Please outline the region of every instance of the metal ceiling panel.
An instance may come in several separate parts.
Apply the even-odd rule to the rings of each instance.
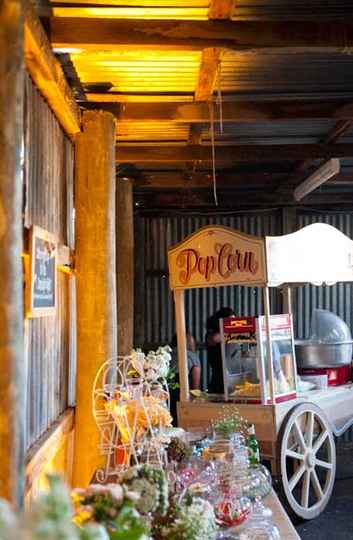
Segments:
[[[201,57],[201,52],[196,51],[141,51],[98,52],[90,51],[71,54],[71,59],[83,85],[97,82],[112,83],[111,92],[144,93],[173,92],[194,92],[198,76]]]
[[[353,97],[353,67],[352,56],[346,52],[328,54],[278,51],[274,52],[256,52],[252,51],[240,52],[227,51],[223,54],[221,63],[220,84],[222,92],[262,96],[266,94],[286,96],[297,96],[312,93],[316,93],[323,96],[329,93],[331,97],[343,95]]]
[[[232,20],[331,20],[346,19],[349,15],[353,16],[353,5],[351,0],[296,0],[294,3],[293,0],[237,0],[232,15]]]

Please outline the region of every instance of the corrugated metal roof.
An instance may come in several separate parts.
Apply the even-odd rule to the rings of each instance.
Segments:
[[[227,123],[223,124],[223,133],[221,133],[219,124],[216,124],[216,128],[215,132],[217,141],[223,141],[226,143],[230,141],[235,141],[240,144],[301,144],[299,143],[307,144],[316,143],[328,133],[334,127],[336,120],[314,119],[309,120],[283,120],[263,122],[245,123]],[[206,126],[201,138],[205,141],[210,141],[209,126]]]
[[[189,133],[189,125],[172,122],[126,122],[128,123],[119,122],[117,128],[117,138],[119,142],[138,141],[187,141]]]
[[[295,53],[279,51],[275,53],[271,52],[239,52],[227,51],[222,55],[220,80],[222,92],[263,95],[270,94],[284,94],[281,96],[292,94],[318,93],[323,94],[328,93],[339,96],[343,93],[353,96],[353,64],[351,55],[342,53],[323,54]]]
[[[71,54],[72,61],[82,83],[106,82],[112,84],[111,91],[132,93],[141,92],[149,93],[166,92],[193,92],[197,81],[201,56],[201,52],[197,51],[142,51],[102,52],[86,51],[81,53]]]
[[[292,0],[236,0],[232,20],[309,20],[324,19],[328,20],[341,19],[353,14],[353,5],[351,0],[296,0],[295,2]]]

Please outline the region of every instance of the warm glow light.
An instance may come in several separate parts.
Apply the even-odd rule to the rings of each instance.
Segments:
[[[163,20],[167,19],[190,20],[207,20],[208,16],[208,8],[184,7],[179,8],[169,7],[138,7],[134,8],[122,7],[92,7],[87,5],[87,7],[54,7],[53,12],[55,17],[76,17],[74,18],[84,17],[126,19],[146,19]]]
[[[62,48],[53,48],[53,52],[57,54],[80,54],[84,51],[82,49],[71,47],[66,47]]]

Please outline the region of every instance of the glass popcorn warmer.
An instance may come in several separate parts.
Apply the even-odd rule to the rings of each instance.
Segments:
[[[276,403],[295,398],[296,394],[296,369],[294,349],[293,328],[291,315],[273,315],[269,317],[270,331],[268,336],[266,317],[231,317],[220,320],[221,346],[225,401],[233,401],[268,404],[272,403],[271,393]]]

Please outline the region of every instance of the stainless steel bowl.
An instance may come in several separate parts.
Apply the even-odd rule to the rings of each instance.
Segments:
[[[350,364],[352,360],[352,350],[353,346],[351,341],[324,344],[320,342],[316,344],[307,340],[297,340],[295,343],[296,360],[298,368],[309,369],[338,367]]]

